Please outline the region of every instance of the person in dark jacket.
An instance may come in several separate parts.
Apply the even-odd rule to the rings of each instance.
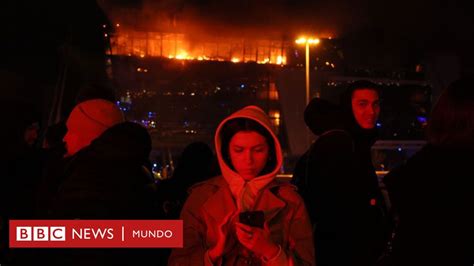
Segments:
[[[48,219],[141,219],[156,218],[157,207],[154,201],[154,182],[148,158],[151,148],[151,139],[146,129],[136,123],[124,122],[120,110],[112,103],[104,100],[94,99],[79,103],[73,110],[66,123],[68,130],[64,138],[68,156],[67,161],[60,179],[58,188],[48,212]],[[53,250],[44,257],[46,262],[56,265],[140,265],[153,264],[152,257],[156,257],[156,251],[139,250],[95,249],[73,249],[69,250]]]
[[[399,221],[393,245],[393,252],[391,258],[396,265],[472,265],[474,261],[474,235],[473,230],[474,220],[472,214],[474,207],[474,189],[469,180],[473,178],[472,169],[474,162],[474,78],[465,78],[452,83],[441,95],[433,110],[428,125],[428,144],[412,157],[403,165],[390,172],[384,179],[393,208],[398,215]]]
[[[378,180],[371,159],[370,149],[376,138],[375,124],[380,111],[378,90],[376,85],[367,81],[361,81],[351,84],[346,92],[342,95],[340,107],[324,100],[316,98],[311,101],[305,111],[305,122],[312,131],[318,138],[309,149],[299,160],[295,168],[293,182],[305,200],[313,225],[317,265],[373,265],[383,250],[387,226],[383,198],[378,185]]]
[[[145,218],[151,217],[156,210],[153,204],[153,178],[148,160],[148,156],[151,150],[151,140],[146,129],[136,123],[124,122],[111,127],[89,145],[78,152],[71,158],[65,168],[55,202],[52,207],[52,215],[63,218],[100,219],[122,219]]]
[[[185,147],[182,153],[177,166],[173,174],[172,178],[165,180],[158,185],[158,190],[157,194],[160,200],[161,207],[165,218],[170,219],[179,219],[181,210],[188,196],[188,191],[191,186],[195,184],[206,180],[212,177],[218,176],[220,172],[218,168],[217,159],[214,155],[211,148],[205,142],[193,142]]]

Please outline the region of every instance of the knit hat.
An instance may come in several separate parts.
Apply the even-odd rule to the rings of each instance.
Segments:
[[[97,138],[105,131],[109,128],[117,124],[124,122],[124,117],[121,111],[114,103],[101,99],[91,99],[83,102],[75,106],[68,118],[67,123],[67,131],[64,141],[65,139],[68,149],[68,153],[72,154],[90,144],[93,140]],[[71,136],[75,136],[72,139]]]
[[[89,129],[102,132],[116,124],[124,122],[124,118],[122,113],[118,107],[114,103],[101,99],[92,99],[81,103],[75,106],[70,115],[68,119],[68,130],[73,130],[77,128],[81,131],[87,130]]]

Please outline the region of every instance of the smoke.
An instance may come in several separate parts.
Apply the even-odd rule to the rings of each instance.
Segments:
[[[204,41],[210,37],[286,40],[292,40],[301,35],[341,38],[345,39],[351,54],[363,57],[372,56],[375,61],[387,61],[387,65],[401,57],[413,58],[431,49],[462,49],[469,52],[474,41],[474,18],[469,12],[468,4],[464,1],[454,0],[439,5],[429,0],[400,0],[393,2],[366,0],[359,1],[349,0],[242,0],[234,1],[222,0],[101,0],[104,9],[112,21],[118,21],[137,30],[149,31],[183,33],[191,40]],[[379,56],[387,54],[392,55],[385,60]]]
[[[102,0],[102,5],[112,20],[121,21],[154,31],[179,31],[200,36],[208,34],[213,36],[217,34],[230,37],[235,36],[259,37],[266,36],[274,38],[293,38],[302,34],[309,34],[321,37],[336,37],[346,32],[353,31],[365,26],[368,22],[368,3],[364,2],[356,4],[349,0],[329,1],[279,0],[244,0],[236,1],[202,0],[166,0],[162,1],[144,0],[140,1],[110,0]]]

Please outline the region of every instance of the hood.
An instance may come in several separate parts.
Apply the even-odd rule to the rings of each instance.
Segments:
[[[315,98],[310,101],[304,112],[304,119],[306,124],[315,135],[319,135],[330,130],[337,129],[344,129],[342,112],[340,107],[325,100],[319,98]]]
[[[275,178],[281,167],[283,160],[280,143],[271,124],[270,120],[263,110],[256,106],[248,106],[234,113],[222,121],[216,130],[215,139],[215,145],[218,161],[223,175],[228,184],[233,195],[236,200],[238,209],[251,209],[255,203],[255,199],[260,191]],[[249,181],[245,181],[237,172],[232,169],[223,158],[221,150],[221,130],[226,123],[237,118],[244,118],[252,120],[263,126],[270,134],[273,138],[276,163],[274,168],[264,175],[258,176]]]

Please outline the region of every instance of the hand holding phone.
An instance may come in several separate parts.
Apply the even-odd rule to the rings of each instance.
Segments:
[[[263,229],[265,220],[263,211],[248,211],[244,212],[239,213],[239,219],[240,223],[251,226],[256,227]]]

